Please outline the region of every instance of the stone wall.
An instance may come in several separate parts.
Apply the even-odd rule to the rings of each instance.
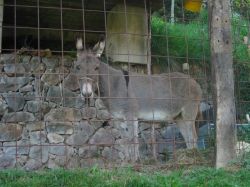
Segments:
[[[2,54],[0,60],[1,67],[0,88],[0,169],[17,167],[28,170],[32,170],[44,168],[71,168],[86,167],[97,165],[104,167],[129,163],[133,154],[132,127],[128,127],[126,123],[112,118],[100,99],[92,99],[86,103],[80,95],[79,88],[76,76],[70,71],[75,60],[65,56],[63,60],[59,57],[44,58],[25,56],[16,56],[12,54]],[[175,127],[160,125],[156,125],[156,140],[163,143],[157,145],[157,157],[162,161],[167,159],[169,151],[173,149],[172,145],[173,141],[166,141],[172,139],[174,135],[179,134]],[[152,156],[150,143],[151,139],[151,123],[140,123],[140,152],[142,160],[148,160]]]

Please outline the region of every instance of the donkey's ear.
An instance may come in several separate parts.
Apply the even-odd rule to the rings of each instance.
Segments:
[[[103,35],[101,35],[99,42],[95,44],[95,46],[93,48],[93,53],[94,53],[96,57],[101,57],[102,54],[104,50],[105,46],[105,36]]]
[[[76,40],[76,49],[78,50],[82,50],[83,48],[83,42],[82,38],[78,37]]]
[[[76,40],[76,44],[77,54],[77,59],[79,57],[81,52],[83,49],[83,43],[82,38],[78,37]]]

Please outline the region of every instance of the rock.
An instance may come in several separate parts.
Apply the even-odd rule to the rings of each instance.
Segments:
[[[42,74],[41,80],[51,86],[56,85],[57,85],[66,77],[69,72],[66,68],[61,66],[62,67],[58,67],[54,69],[47,69],[43,75]]]
[[[50,146],[46,144],[43,145],[33,146],[30,147],[30,151],[29,156],[30,158],[42,161],[42,163],[46,163],[48,161],[49,155],[49,148]]]
[[[94,127],[91,126],[88,121],[84,120],[86,121],[80,121],[78,125],[77,126],[77,130],[83,132],[84,132],[90,136],[95,132],[95,131]]]
[[[51,169],[58,169],[62,167],[65,167],[66,163],[67,163],[66,156],[60,156],[50,155],[50,157],[48,163],[48,168]]]
[[[34,131],[36,132],[32,132],[28,133],[30,134],[30,141],[31,145],[35,145],[44,144],[46,141],[46,137],[47,139],[45,132],[41,131]]]
[[[66,165],[67,163],[66,168],[69,169],[76,169],[80,168],[80,163],[78,159],[74,158],[68,158],[67,162]]]
[[[97,146],[82,146],[84,147],[80,147],[79,150],[79,157],[83,158],[87,158],[100,157],[101,155],[101,150],[97,148],[99,147]]]
[[[43,165],[41,161],[38,159],[39,160],[33,159],[29,159],[25,165],[24,168],[26,171],[32,171],[40,169]]]
[[[51,86],[53,87],[50,87],[47,93],[47,95],[46,100],[49,101],[59,104],[63,104],[64,107],[81,108],[84,106],[84,100],[77,94],[65,88],[63,89],[59,88],[61,87],[55,86]]]
[[[133,158],[135,147],[133,143],[134,142],[128,139],[119,139],[115,141],[114,150],[115,148],[118,152],[119,150],[119,157],[123,160],[132,160]]]
[[[107,109],[102,100],[100,99],[96,99],[95,104],[96,109],[99,110],[103,110]]]
[[[153,126],[149,123],[141,122],[139,124],[139,132],[140,132],[151,129],[152,127]]]
[[[52,57],[48,58],[43,58],[42,60],[45,65],[46,65],[47,69],[54,69],[59,66],[59,58],[57,57]]]
[[[15,166],[16,161],[16,157],[15,156],[5,155],[0,155],[0,169],[14,168]]]
[[[64,83],[64,87],[69,89],[73,91],[79,90],[80,88],[78,79],[76,74],[71,73],[65,78]]]
[[[99,144],[108,146],[112,146],[114,144],[115,140],[110,131],[107,130],[103,128],[100,128],[91,138],[89,142],[91,144],[95,144],[95,145]]]
[[[109,110],[97,110],[97,117],[98,119],[107,120],[111,119],[111,116],[109,112],[107,111]]]
[[[49,168],[47,169],[59,169],[60,167],[55,163],[54,159],[49,159],[47,167]]]
[[[24,155],[19,155],[17,156],[16,165],[17,170],[18,169],[22,169],[25,165],[28,159],[28,156]]]
[[[47,136],[47,137],[49,141],[49,143],[54,144],[63,143],[64,139],[64,137],[58,134],[54,133],[49,133]]]
[[[82,109],[82,113],[83,119],[89,119],[96,118],[96,112],[97,114],[96,109],[97,108],[91,107],[87,107]]]
[[[58,86],[51,86],[48,91],[47,93],[46,100],[52,102],[56,103],[57,104],[61,104],[63,100],[63,90]]]
[[[69,135],[73,134],[73,127],[72,123],[68,122],[50,122],[46,125],[46,129],[48,133],[56,133],[62,135]]]
[[[104,159],[110,161],[114,162],[118,160],[119,159],[121,159],[119,155],[119,152],[116,150],[112,148],[107,147],[106,146],[102,152],[102,155]]]
[[[168,126],[162,129],[161,131],[161,135],[163,139],[167,139],[171,140],[179,138],[181,138],[181,135],[179,129],[174,125],[170,125],[172,126]]]
[[[15,61],[15,55],[11,54],[1,54],[0,59],[0,64],[8,64],[15,63],[16,59]]]
[[[16,141],[20,139],[22,135],[22,126],[17,124],[9,124],[5,125],[0,125],[0,141],[6,142],[7,141]]]
[[[176,150],[176,143],[173,141],[166,141],[166,139],[159,139],[157,145],[157,152],[161,154],[168,155],[168,154],[173,152],[174,150],[175,148]]]
[[[26,77],[30,76],[30,65],[27,63],[16,63],[14,64],[4,64],[4,72],[9,76],[28,76]]]
[[[65,156],[67,152],[66,147],[64,144],[58,144],[56,145],[50,145],[49,149],[49,153],[57,156]]]
[[[77,157],[79,155],[79,151],[77,150],[80,148],[69,146],[67,148],[67,153],[66,155],[69,159],[69,157],[73,158],[71,157]]]
[[[33,85],[32,85],[29,84],[19,89],[20,92],[32,92],[34,89]]]
[[[30,64],[31,72],[34,77],[39,78],[43,75],[46,70],[46,66],[43,62],[42,64],[41,58],[36,56],[36,57],[34,56],[29,63]]]
[[[42,103],[41,101],[28,101],[27,104],[27,108],[28,112],[36,113],[40,111],[41,111],[41,107]]]
[[[16,92],[16,91],[30,82],[33,78],[27,77],[0,77],[0,93],[2,93],[12,91]]]
[[[10,113],[7,113],[3,116],[2,121],[5,122],[9,123],[13,122],[11,123],[20,122],[31,122],[36,120],[33,114],[32,113],[24,112],[14,112]]]
[[[72,57],[68,56],[64,56],[62,60],[61,59],[62,64],[60,65],[62,65],[69,68],[73,66],[74,62],[74,59]]]
[[[124,138],[133,139],[133,126],[129,125],[125,122],[120,120],[116,120],[112,121],[112,122],[115,129],[116,129],[120,132],[121,138]]]
[[[58,108],[56,109],[52,109],[49,113],[45,115],[45,119],[46,121],[61,122],[76,122],[81,120],[82,119],[81,112],[80,110],[72,108]]]
[[[36,122],[30,122],[26,124],[25,129],[26,129],[30,132],[35,131],[43,131],[45,128],[45,122],[41,121],[36,121],[38,122],[34,121]]]
[[[117,131],[119,130],[112,128],[114,129],[111,129],[112,136],[116,139],[118,139],[122,137],[121,133],[119,132],[121,131]]]
[[[0,97],[0,117],[1,117],[6,113],[8,109],[8,105],[6,103],[3,99],[4,98]]]
[[[38,116],[40,115],[41,118],[43,118],[45,114],[46,114],[52,109],[50,108],[55,108],[55,104],[54,103],[50,103],[37,100],[38,101],[30,100],[32,101],[27,101],[26,103],[25,110],[29,112],[34,113],[35,113],[37,117]],[[39,115],[37,115],[38,113]]]
[[[29,64],[31,59],[31,56],[27,55],[24,55],[24,54],[20,56],[19,57],[20,61],[18,62],[21,63]]]
[[[24,98],[26,101],[35,100],[37,99],[37,93],[35,92],[26,92],[28,93],[24,93]]]
[[[38,56],[32,56],[32,58],[31,58],[29,63],[32,64],[40,64],[42,62],[42,58]]]
[[[14,110],[14,112],[21,111],[24,107],[25,101],[24,96],[20,93],[10,93],[6,94],[3,94],[4,97],[7,103],[8,107],[12,113]]]
[[[13,142],[5,142],[3,145],[4,150],[3,148],[3,150],[6,155],[28,155],[29,153],[29,148],[30,144],[28,140],[19,140],[21,141]]]
[[[81,96],[80,95],[73,92],[69,90],[64,88],[63,91],[63,106],[68,107],[76,108],[80,109],[84,107],[85,103],[85,102]]]
[[[86,159],[81,159],[80,162],[80,167],[83,168],[90,168],[94,166],[97,167],[103,168],[105,165],[104,161],[102,159],[94,158],[88,158]]]
[[[102,127],[104,122],[103,120],[95,119],[91,119],[90,122],[91,126],[96,130]]]
[[[90,136],[90,135],[85,132],[79,132],[75,134],[74,134],[67,138],[66,143],[68,145],[77,146],[81,146],[85,144],[88,140]]]

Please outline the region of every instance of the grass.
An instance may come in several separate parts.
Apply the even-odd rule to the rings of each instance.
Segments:
[[[246,169],[241,169],[237,171],[216,170],[211,168],[200,168],[188,170],[182,170],[170,172],[143,172],[136,172],[131,169],[122,169],[106,170],[95,168],[91,169],[73,170],[72,171],[66,170],[53,170],[33,172],[29,172],[14,170],[6,170],[0,171],[0,186],[3,187],[71,187],[141,187],[173,187],[192,186],[196,187],[209,186],[213,187],[215,186],[219,187],[240,186],[242,187],[250,185],[250,170]]]

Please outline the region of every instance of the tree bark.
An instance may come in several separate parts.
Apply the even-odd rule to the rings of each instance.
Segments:
[[[231,160],[235,158],[236,132],[236,121],[236,117],[234,95],[234,80],[233,63],[232,48],[231,25],[231,19],[230,0],[209,0],[210,36],[211,57],[212,67],[212,75],[214,80],[213,84],[214,88],[214,97],[216,112],[216,167],[218,168],[225,167]]]

